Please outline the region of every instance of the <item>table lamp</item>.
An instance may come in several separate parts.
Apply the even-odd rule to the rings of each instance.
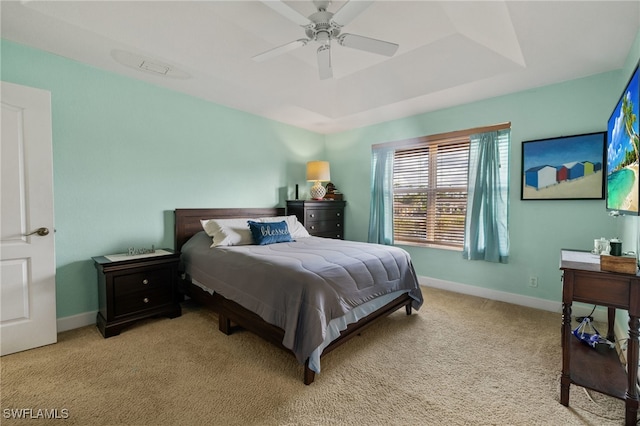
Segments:
[[[325,161],[309,161],[307,165],[306,177],[307,181],[314,181],[314,183],[310,190],[311,198],[317,200],[322,200],[326,193],[326,189],[322,186],[321,181],[330,181],[330,169],[329,162]]]

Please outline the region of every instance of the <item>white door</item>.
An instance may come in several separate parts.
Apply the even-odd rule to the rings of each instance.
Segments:
[[[0,180],[1,190],[0,215],[0,354],[4,355],[57,342],[56,316],[53,194],[51,104],[49,92],[0,81],[1,125]]]

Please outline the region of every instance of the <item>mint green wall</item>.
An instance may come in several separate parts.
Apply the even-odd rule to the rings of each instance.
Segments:
[[[367,240],[369,190],[361,183],[370,181],[370,152],[372,144],[501,123],[510,121],[512,130],[510,186],[510,264],[504,265],[462,260],[461,252],[404,246],[411,254],[418,275],[538,298],[559,301],[561,294],[559,263],[559,252],[562,247],[591,249],[594,237],[613,237],[616,233],[616,221],[608,216],[603,200],[541,201],[520,201],[521,142],[528,140],[601,131],[605,131],[608,117],[618,95],[616,88],[620,79],[620,72],[612,72],[531,90],[332,135],[326,137],[327,158],[331,163],[333,180],[348,201],[346,216],[346,235],[348,239]],[[528,286],[530,276],[538,277],[539,285],[536,289]]]
[[[97,277],[90,257],[123,251],[130,247],[173,247],[173,209],[187,207],[243,207],[284,206],[284,201],[292,196],[296,182],[306,189],[305,172],[306,160],[323,157],[323,136],[100,70],[54,55],[3,40],[1,46],[1,77],[4,81],[50,90],[52,99],[55,227],[57,274],[57,314],[59,318],[97,309]]]
[[[560,247],[590,248],[593,237],[638,234],[637,218],[612,219],[606,215],[603,201],[520,201],[521,141],[605,130],[608,116],[630,72],[630,64],[621,70],[331,135],[320,135],[110,73],[4,40],[0,44],[1,80],[49,90],[52,94],[58,318],[97,310],[96,273],[89,257],[122,251],[131,246],[173,247],[173,209],[181,207],[240,207],[281,205],[292,196],[295,183],[307,190],[304,174],[306,160],[325,159],[331,161],[332,179],[347,199],[346,238],[366,241],[369,210],[370,155],[371,144],[512,121],[511,172],[511,262],[507,265],[463,261],[459,252],[407,246],[419,275],[551,300],[560,300],[560,274],[557,267]],[[539,277],[539,288],[528,288],[529,276]],[[638,39],[627,63],[637,63]]]

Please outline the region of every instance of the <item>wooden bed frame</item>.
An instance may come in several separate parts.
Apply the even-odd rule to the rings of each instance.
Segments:
[[[266,322],[259,316],[236,303],[221,296],[217,292],[212,295],[193,284],[185,277],[182,281],[180,286],[185,295],[215,311],[218,315],[219,321],[219,330],[228,335],[233,331],[232,323],[236,326],[246,329],[288,351],[293,355],[291,351],[283,346],[284,330]],[[223,218],[262,217],[281,216],[285,214],[285,208],[263,208],[199,209],[175,209],[175,248],[178,252],[193,234],[203,230],[199,220],[206,219]],[[378,320],[387,316],[404,306],[408,316],[412,311],[411,305],[412,299],[406,293],[355,323],[350,324],[339,336],[324,349],[322,357],[353,337]],[[315,372],[309,368],[309,361],[307,360],[304,367],[304,382],[307,386],[314,381]]]

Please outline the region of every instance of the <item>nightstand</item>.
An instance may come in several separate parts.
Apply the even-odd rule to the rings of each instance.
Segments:
[[[312,236],[317,236],[338,239],[344,239],[344,212],[346,201],[324,200],[287,200],[287,215],[295,215]]]
[[[137,320],[159,315],[163,315],[172,318],[180,316],[181,312],[177,290],[178,268],[180,255],[169,249],[163,249],[158,251],[165,254],[134,256],[130,259],[125,256],[119,255],[92,257],[98,272],[99,306],[97,317],[97,326],[102,335],[106,338],[120,334],[121,330]]]

